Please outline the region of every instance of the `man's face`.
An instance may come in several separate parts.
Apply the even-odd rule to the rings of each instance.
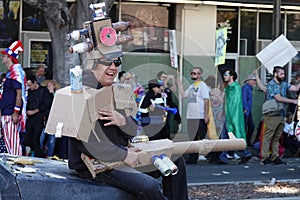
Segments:
[[[230,71],[225,71],[224,75],[223,73],[224,82],[228,83],[228,81],[229,83],[232,77],[229,72]]]
[[[275,72],[275,79],[276,77],[279,82],[283,81],[285,77],[285,73],[284,70],[280,69],[279,70],[276,74]]]
[[[126,79],[125,78],[125,72],[120,78],[120,82],[123,83],[124,83]]]
[[[45,68],[44,67],[40,67],[37,72],[37,75],[40,76],[44,76],[45,72]]]
[[[248,80],[248,84],[253,87],[256,86],[256,80],[252,79],[253,80]]]
[[[27,83],[28,88],[31,90],[35,90],[36,89],[36,85],[37,83],[36,82],[32,83],[31,80],[28,80]]]
[[[118,60],[121,61],[117,58],[112,60],[114,61],[110,63],[98,63],[95,70],[98,75],[99,80],[98,81],[104,86],[109,86],[113,84],[114,80],[117,75],[118,71],[118,67],[119,67],[121,63],[122,62],[118,63]]]
[[[153,90],[155,94],[161,93],[162,91],[162,87],[155,87],[151,89]]]
[[[201,75],[201,73],[199,69],[193,69],[190,74],[191,75],[191,79],[195,81],[196,80],[200,79]]]
[[[2,54],[1,56],[2,60],[2,64],[4,64],[8,62],[9,60],[8,56],[6,54]]]
[[[164,73],[160,76],[160,80],[164,82],[167,80],[168,76],[168,75]]]

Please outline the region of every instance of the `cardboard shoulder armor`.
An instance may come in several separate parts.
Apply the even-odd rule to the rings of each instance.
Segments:
[[[103,88],[98,90],[96,89],[84,86],[83,88],[83,92],[78,94],[72,93],[69,86],[62,88],[56,92],[50,112],[45,131],[49,134],[54,134],[58,137],[65,136],[74,137],[80,140],[87,142],[89,138],[90,133],[99,117],[98,113],[99,109],[104,109],[108,110],[121,109],[125,110],[126,115],[130,115],[135,116],[137,108],[135,102],[131,96],[132,93],[130,85],[124,84],[119,84]]]

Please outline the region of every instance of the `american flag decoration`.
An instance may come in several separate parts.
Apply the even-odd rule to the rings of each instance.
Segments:
[[[18,63],[18,58],[20,54],[20,53],[24,51],[23,45],[21,41],[16,41],[12,43],[5,51],[1,51],[2,54],[5,54],[12,58],[12,59],[14,63]]]
[[[300,94],[298,97],[297,113],[297,118],[298,122],[295,129],[295,135],[297,138],[299,142],[300,140]]]

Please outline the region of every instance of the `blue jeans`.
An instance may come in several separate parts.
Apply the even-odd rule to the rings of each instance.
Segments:
[[[53,135],[45,133],[44,128],[41,134],[40,141],[41,149],[43,149],[44,142],[47,135],[47,145],[46,143],[47,149],[47,157],[49,157],[53,156],[54,149],[55,145],[55,136],[56,135],[52,134]]]
[[[108,184],[122,189],[136,196],[137,199],[142,200],[146,199],[151,200],[162,200],[167,199],[162,192],[161,185],[158,180],[152,177],[142,173],[138,171],[127,166],[124,166],[110,171],[97,174],[95,181]]]
[[[224,124],[221,134],[220,133],[220,138],[222,139],[229,139],[227,126],[226,122],[226,118]],[[227,152],[228,151],[222,151],[222,152],[219,157],[220,160],[225,163],[228,163]],[[245,149],[245,150],[238,151],[238,154],[242,156],[243,157],[248,157],[252,156],[250,152]]]

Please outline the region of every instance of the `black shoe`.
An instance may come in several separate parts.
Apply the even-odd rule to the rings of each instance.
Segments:
[[[263,162],[262,160],[260,164],[263,165],[272,164],[272,160],[271,162],[270,158],[267,158],[263,160]]]
[[[286,162],[283,162],[278,156],[276,159],[272,161],[272,163],[273,165],[286,164]]]
[[[253,156],[244,157],[244,155],[238,163],[239,164],[246,164],[252,157]]]

